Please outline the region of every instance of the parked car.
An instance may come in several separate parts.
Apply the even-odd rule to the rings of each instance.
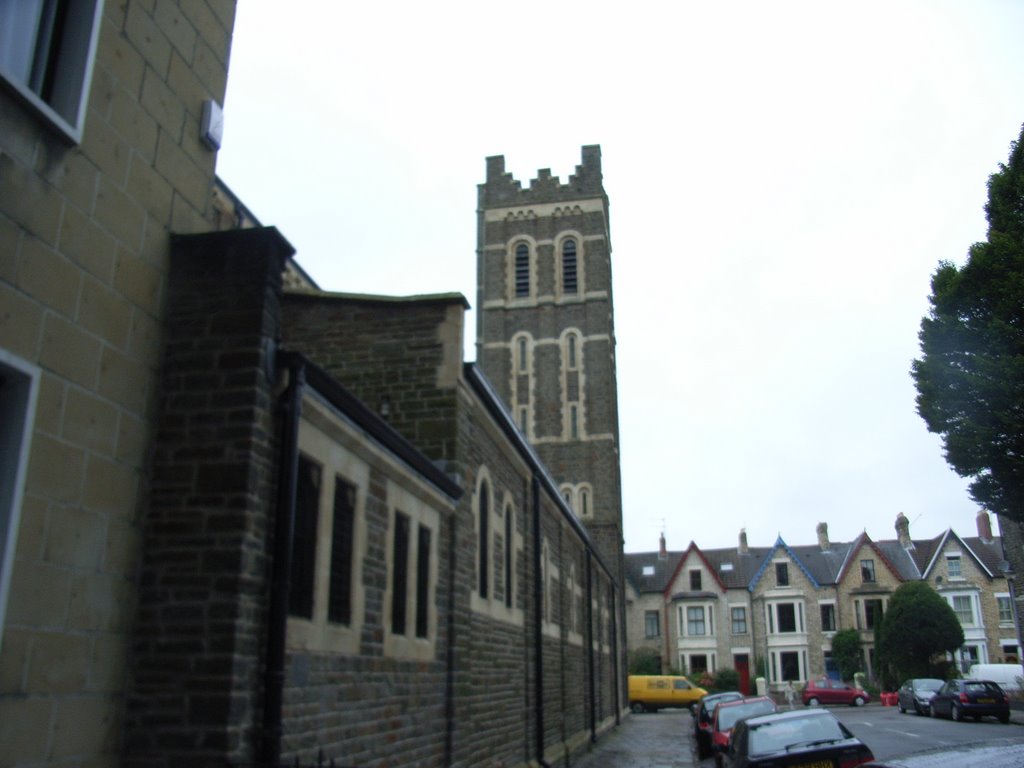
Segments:
[[[948,744],[909,754],[876,761],[866,764],[861,768],[934,768],[938,765],[945,766],[983,766],[987,768],[1020,768],[1024,763],[1024,742],[1017,737],[964,744]]]
[[[707,694],[706,690],[693,684],[684,676],[660,675],[628,675],[628,692],[630,708],[636,713],[648,711],[654,712],[661,708],[669,708],[690,707],[698,702],[700,698]]]
[[[863,706],[870,698],[868,692],[845,683],[824,678],[809,681],[802,694],[802,702],[808,706],[816,706],[822,704],[844,704],[856,706]]]
[[[794,710],[742,719],[735,725],[726,751],[723,755],[723,764],[729,768],[754,768],[760,766],[779,768],[787,766],[838,766],[848,768],[866,763],[873,759],[873,752],[826,709]]]
[[[728,746],[729,738],[733,728],[739,720],[749,717],[773,713],[778,711],[777,706],[773,700],[766,696],[744,698],[738,701],[724,702],[719,703],[715,706],[711,726],[711,747],[715,757],[715,764],[717,768],[721,768],[723,762],[722,757]]]
[[[916,678],[905,681],[897,692],[897,707],[900,713],[904,713],[911,709],[919,715],[929,714],[931,699],[943,685],[944,681],[933,678]]]
[[[993,716],[1005,724],[1009,722],[1009,699],[1000,686],[994,682],[986,680],[958,679],[947,681],[931,700],[931,717],[950,717],[956,721],[960,721],[969,716],[976,720],[984,716]]]
[[[731,691],[705,695],[700,700],[693,719],[694,725],[694,735],[697,743],[698,755],[701,760],[711,755],[711,722],[715,707],[719,703],[734,701],[743,699],[743,694],[737,691]]]

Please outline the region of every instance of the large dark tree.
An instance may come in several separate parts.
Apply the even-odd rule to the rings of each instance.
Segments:
[[[943,261],[932,278],[931,314],[922,320],[920,334],[922,357],[913,362],[912,373],[918,391],[917,408],[929,430],[942,435],[946,460],[959,475],[973,479],[969,491],[976,501],[999,514],[1024,522],[1024,129],[1020,139],[1012,144],[1008,163],[988,179],[989,199],[985,208],[989,226],[987,240],[973,245],[962,269]]]
[[[888,608],[875,635],[878,656],[882,665],[895,681],[916,677],[934,677],[932,661],[938,654],[952,653],[964,643],[964,636],[962,628],[953,610],[944,599],[923,581],[911,581],[903,584],[896,589],[889,601]]]

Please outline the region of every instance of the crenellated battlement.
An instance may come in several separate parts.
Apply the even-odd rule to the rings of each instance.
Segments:
[[[487,177],[486,182],[478,186],[480,208],[487,208],[544,203],[568,202],[586,197],[604,197],[600,145],[587,145],[582,147],[582,164],[575,166],[575,171],[564,184],[546,168],[538,170],[536,178],[530,181],[529,188],[523,189],[521,182],[505,171],[505,158],[501,155],[486,158]]]

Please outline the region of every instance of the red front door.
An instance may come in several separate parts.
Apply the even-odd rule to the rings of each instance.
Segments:
[[[740,682],[740,691],[745,695],[750,695],[750,685],[749,658],[747,654],[736,654],[734,657],[734,667],[739,676]]]

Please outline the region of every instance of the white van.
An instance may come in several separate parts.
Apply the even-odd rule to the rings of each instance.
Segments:
[[[1020,664],[975,664],[970,667],[966,676],[971,679],[988,680],[995,682],[1006,692],[1021,692],[1024,681],[1024,667]]]

